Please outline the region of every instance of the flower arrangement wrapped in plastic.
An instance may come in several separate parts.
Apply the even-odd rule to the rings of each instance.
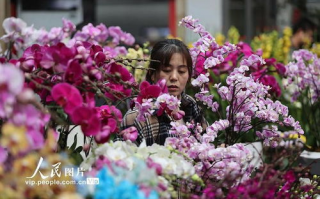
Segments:
[[[107,166],[112,171],[117,172],[119,169],[126,173],[127,177],[135,184],[138,184],[139,189],[144,192],[147,197],[153,189],[160,198],[168,198],[175,197],[181,192],[178,192],[179,184],[183,181],[201,185],[201,180],[196,176],[194,166],[181,154],[167,147],[155,144],[151,146],[146,146],[144,141],[139,147],[128,140],[127,142],[118,141],[113,143],[106,143],[94,149],[92,154],[81,164],[81,167],[93,173],[100,172],[101,168]],[[190,197],[191,193],[188,194]]]

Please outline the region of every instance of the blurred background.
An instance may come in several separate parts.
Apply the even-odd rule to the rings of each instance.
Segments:
[[[136,43],[142,43],[146,41],[155,41],[170,35],[174,37],[178,36],[186,42],[191,42],[197,39],[196,35],[184,28],[178,26],[179,20],[185,16],[191,15],[195,18],[200,19],[200,23],[204,25],[208,31],[214,35],[219,33],[226,35],[230,27],[233,26],[237,28],[239,32],[241,40],[248,42],[261,33],[276,30],[280,32],[287,26],[291,27],[299,18],[307,16],[308,18],[312,19],[315,24],[319,24],[320,12],[320,0],[0,0],[0,21],[2,22],[4,18],[12,16],[21,18],[29,25],[33,24],[37,28],[44,27],[48,30],[52,27],[61,26],[63,17],[73,21],[80,30],[83,25],[90,23],[94,25],[103,23],[107,26],[120,26],[123,30],[132,34],[136,39]],[[314,41],[319,41],[318,36],[316,34]],[[3,30],[1,26],[0,35],[3,35]]]

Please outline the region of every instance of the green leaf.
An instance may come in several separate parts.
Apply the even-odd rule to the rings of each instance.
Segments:
[[[287,168],[289,164],[289,162],[288,158],[284,158],[281,165],[281,170],[283,170]]]
[[[70,148],[71,151],[74,151],[77,145],[77,132],[74,137],[74,141],[71,147]]]
[[[76,151],[74,152],[81,153],[83,149],[83,148],[84,147],[80,146],[74,150]]]
[[[82,163],[83,159],[80,153],[76,152],[74,152],[70,154],[70,156],[75,165],[80,165]]]

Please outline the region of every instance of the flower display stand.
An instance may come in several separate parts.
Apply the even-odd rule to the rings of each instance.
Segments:
[[[262,155],[263,147],[261,142],[253,142],[251,143],[246,143],[244,144],[246,148],[250,150],[252,152],[253,158],[250,163],[252,165],[256,168],[262,165],[263,163]]]
[[[301,153],[300,158],[300,160],[303,166],[309,166],[310,164],[310,170],[311,174],[316,175],[320,175],[320,152],[313,152],[305,150]]]

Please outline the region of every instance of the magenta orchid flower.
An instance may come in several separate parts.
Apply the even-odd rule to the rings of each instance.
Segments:
[[[160,86],[156,85],[152,85],[148,82],[147,81],[143,81],[140,85],[140,92],[137,98],[137,103],[138,101],[141,105],[143,99],[156,98],[160,95],[161,91],[162,90],[163,90]],[[162,85],[161,81],[160,83],[159,81],[159,85]]]
[[[110,130],[112,128],[109,126],[103,126],[101,130],[101,132],[100,132],[96,135],[94,137],[95,141],[99,144],[105,143],[109,141],[110,137],[111,133],[112,134]]]
[[[80,65],[79,60],[75,59],[70,62],[68,67],[66,71],[65,70],[64,79],[65,81],[71,83],[81,83],[82,81],[82,69]]]
[[[82,93],[82,94],[84,101],[85,106],[90,107],[95,107],[95,102],[96,104],[95,99],[95,93],[91,92],[84,92],[86,93]]]
[[[102,126],[103,131],[97,135],[95,139],[98,140],[99,143],[103,143],[106,142],[111,134],[119,131],[117,124],[117,121],[120,122],[122,121],[122,114],[120,110],[118,110],[115,106],[111,106],[106,105],[96,108],[98,117],[101,121],[103,128]]]
[[[62,83],[54,85],[51,91],[51,94],[55,102],[62,107],[63,107],[65,112],[69,114],[72,114],[74,110],[78,107],[82,105],[83,101],[79,90],[73,86],[67,83]]]
[[[276,97],[280,97],[281,95],[281,89],[275,77],[270,75],[264,75],[260,80],[261,83],[267,86],[269,86],[272,88],[268,91],[271,93],[275,94]]]
[[[84,107],[80,106],[75,109],[70,116],[71,116],[72,121],[76,124],[81,126],[81,128],[85,136],[90,136],[97,135],[101,130],[101,122],[97,115],[96,111],[94,108]]]
[[[116,119],[121,122],[122,120],[122,115],[121,111],[114,106],[103,105],[103,106],[97,108],[98,114],[98,115],[102,120],[103,121],[105,119],[112,118]]]
[[[124,85],[118,84],[114,84],[110,82],[110,83],[105,84],[105,85],[107,88],[108,86],[111,91],[106,92],[105,95],[108,98],[114,101],[118,99],[122,99],[123,98],[131,95],[131,89],[128,89],[123,86]]]
[[[120,65],[115,63],[111,63],[111,64],[107,66],[106,73],[110,74],[115,76],[114,79],[110,79],[110,81],[104,86],[109,87],[110,91],[106,91],[105,95],[112,100],[116,100],[118,98],[122,99],[121,98],[129,96],[131,93],[131,89],[124,85],[117,82],[121,79],[122,81],[128,83],[126,84],[130,84],[134,83],[134,78],[130,72],[124,67]]]
[[[280,75],[285,75],[286,71],[286,69],[284,65],[285,64],[280,63],[276,63],[275,66],[275,67],[277,71]]]

